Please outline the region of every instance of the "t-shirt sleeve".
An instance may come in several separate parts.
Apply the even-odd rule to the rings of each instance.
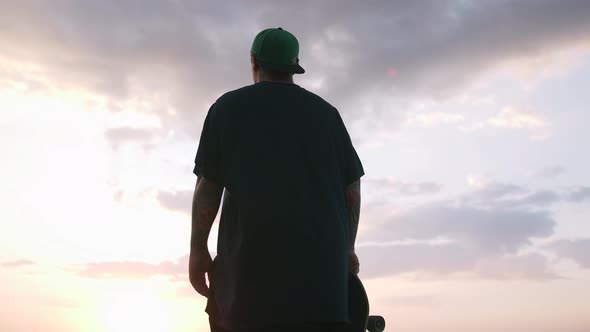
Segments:
[[[352,143],[351,139],[344,123],[339,113],[336,112],[337,116],[336,127],[336,149],[339,161],[339,166],[344,188],[360,178],[365,174],[361,161]]]
[[[196,155],[193,173],[198,176],[202,176],[207,179],[220,185],[224,185],[223,169],[222,160],[221,131],[220,120],[215,102],[210,108],[204,122]]]

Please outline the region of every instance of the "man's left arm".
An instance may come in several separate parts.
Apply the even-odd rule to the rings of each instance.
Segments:
[[[192,219],[189,262],[189,279],[192,285],[197,292],[205,297],[209,297],[209,289],[206,282],[205,275],[211,270],[212,260],[207,243],[211,228],[219,208],[223,191],[223,187],[199,175],[195,188],[192,205]]]

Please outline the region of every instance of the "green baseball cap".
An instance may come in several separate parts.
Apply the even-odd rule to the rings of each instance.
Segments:
[[[270,28],[263,30],[256,35],[251,48],[251,53],[254,55],[256,63],[271,70],[289,73],[303,74],[305,71],[299,64],[298,54],[299,52],[299,43],[294,35],[280,27],[276,28]]]

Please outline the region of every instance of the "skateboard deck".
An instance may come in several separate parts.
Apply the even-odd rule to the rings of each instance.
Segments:
[[[366,331],[369,314],[369,304],[367,295],[361,281],[355,273],[349,273],[349,280],[348,284],[349,292],[349,318],[351,323],[349,326],[349,332],[362,332]]]
[[[353,273],[349,273],[349,280],[348,284],[349,288],[349,319],[351,323],[348,327],[347,332],[364,332],[368,330],[370,332],[382,332],[385,327],[385,321],[383,317],[379,316],[369,316],[370,308],[367,294],[361,281],[357,275]]]

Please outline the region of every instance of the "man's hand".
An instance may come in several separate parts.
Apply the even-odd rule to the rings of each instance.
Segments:
[[[196,291],[203,296],[208,298],[210,294],[210,290],[207,284],[205,275],[208,274],[209,283],[210,285],[210,272],[212,268],[212,259],[208,249],[199,250],[191,250],[189,258],[189,279],[191,284]]]
[[[350,251],[349,252],[349,272],[351,272],[355,274],[358,274],[360,269],[360,265],[359,260],[354,250]]]

